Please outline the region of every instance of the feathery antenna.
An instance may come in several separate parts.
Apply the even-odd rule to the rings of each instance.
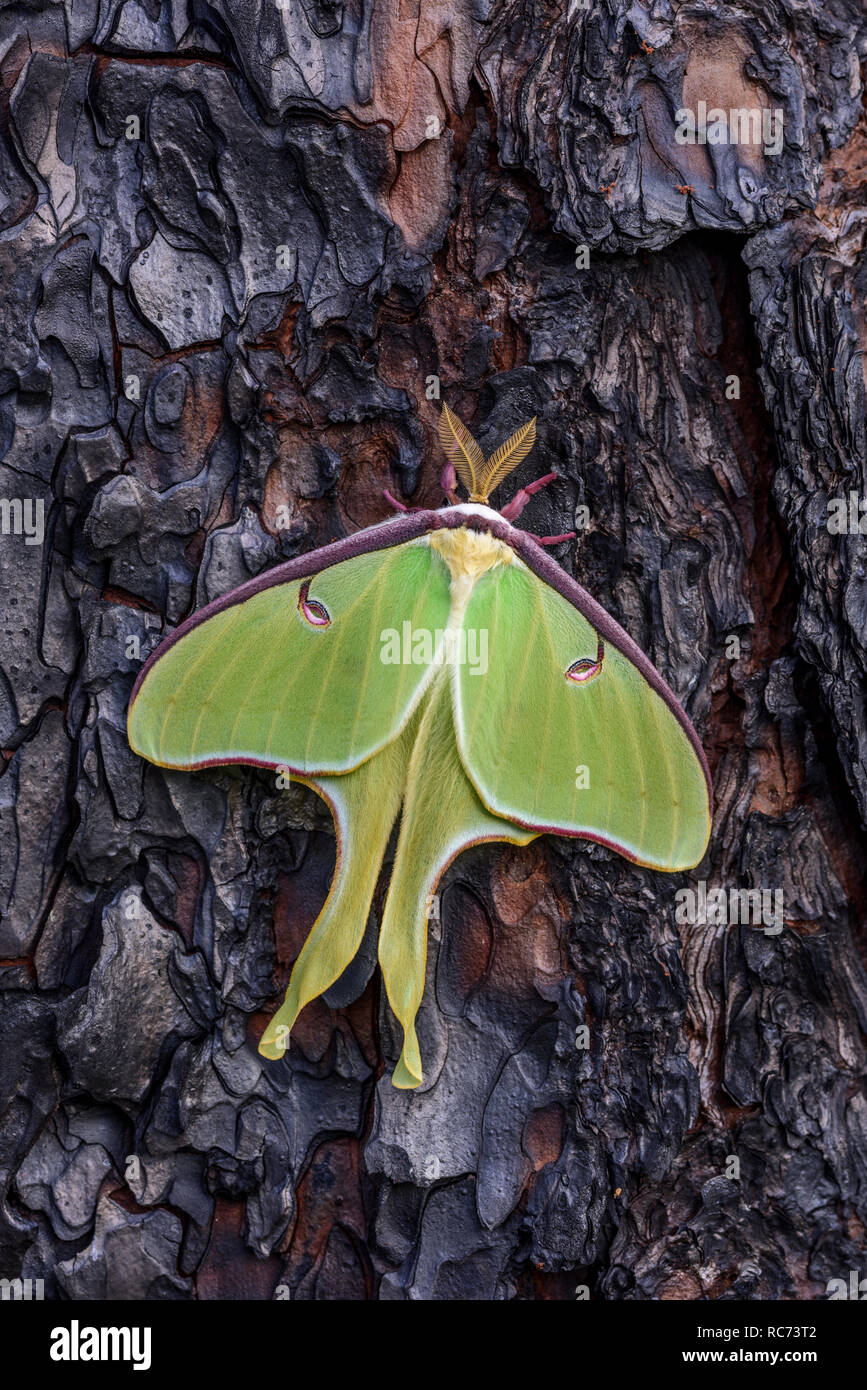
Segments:
[[[444,402],[439,424],[439,438],[446,456],[453,465],[459,479],[471,496],[477,491],[477,480],[481,475],[485,466],[483,454],[480,447],[468,430]]]
[[[486,461],[478,444],[465,426],[444,402],[438,429],[441,444],[459,479],[470,495],[470,501],[487,504],[490,495],[509,473],[523,461],[535,442],[536,417],[519,427]]]

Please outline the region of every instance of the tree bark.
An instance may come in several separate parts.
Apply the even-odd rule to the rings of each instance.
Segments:
[[[3,527],[0,760],[0,1276],[44,1278],[47,1296],[93,1299],[573,1299],[812,1299],[865,1263],[867,1155],[865,915],[867,911],[866,543],[867,137],[860,70],[867,29],[857,0],[746,0],[739,6],[514,1],[350,7],[335,0],[27,2],[1,10],[0,496],[44,504],[45,540]],[[513,488],[555,469],[559,481],[532,499],[520,523],[540,535],[579,532],[552,552],[641,645],[684,703],[709,755],[717,800],[710,849],[691,876],[643,871],[597,845],[544,836],[523,849],[484,844],[461,855],[444,878],[419,1026],[426,1078],[418,1094],[391,1087],[399,1041],[375,964],[385,873],[360,955],[336,985],[302,1014],[283,1063],[264,1062],[255,1046],[329,886],[335,851],[330,814],[313,794],[250,768],[174,774],[140,762],[125,742],[126,705],[141,662],[186,614],[266,568],[386,517],[385,487],[408,505],[441,505],[436,423],[445,399],[488,451],[533,414],[539,437]],[[710,107],[780,111],[782,140],[749,145],[678,143],[677,111]],[[781,891],[784,927],[681,919],[679,889]],[[835,498],[856,523],[828,528]]]

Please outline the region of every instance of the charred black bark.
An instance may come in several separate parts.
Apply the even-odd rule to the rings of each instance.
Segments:
[[[739,6],[540,5],[366,10],[363,25],[341,4],[207,3],[34,4],[1,10],[0,482],[3,637],[0,685],[0,1276],[44,1278],[48,1296],[152,1298],[415,1298],[610,1298],[824,1298],[828,1280],[864,1268],[867,1213],[864,923],[867,901],[865,270],[863,13],[855,2]],[[439,505],[438,391],[487,445],[537,414],[539,442],[513,484],[558,471],[521,520],[539,534],[579,533],[554,553],[639,642],[684,702],[711,758],[718,809],[708,857],[689,877],[640,871],[602,848],[546,837],[521,850],[484,845],[461,856],[444,881],[419,1029],[428,1076],[418,1095],[391,1088],[398,1043],[375,970],[376,911],[357,962],[303,1017],[284,1063],[265,1063],[254,1046],[327,890],[335,856],[330,817],[313,795],[249,770],[179,775],[142,764],[125,742],[126,702],[143,659],[182,617],[254,574],[386,516],[385,486],[411,504]],[[677,910],[699,886],[782,893],[782,921],[744,924]],[[757,110],[761,144],[678,142],[679,110]]]

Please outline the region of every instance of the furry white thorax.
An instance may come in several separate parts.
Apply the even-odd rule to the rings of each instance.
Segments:
[[[480,515],[492,521],[496,521],[502,524],[506,524],[500,513],[486,505],[478,503],[467,502],[440,509],[451,514]]]
[[[449,628],[457,628],[461,625],[473,588],[482,575],[497,567],[507,567],[520,561],[512,548],[487,531],[461,525],[430,531],[426,538],[428,545],[442,556],[450,572],[451,611],[449,617]]]

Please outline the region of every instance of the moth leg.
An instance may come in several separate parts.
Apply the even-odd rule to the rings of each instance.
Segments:
[[[271,1019],[259,1043],[259,1053],[274,1060],[284,1056],[289,1033],[304,1006],[327,989],[339,978],[360,947],[389,836],[399,811],[408,754],[406,735],[398,738],[352,772],[305,781],[327,800],[334,817],[337,836],[337,864],[328,897],[294,964],[283,1005]]]
[[[435,683],[418,727],[410,758],[397,849],[380,932],[379,958],[389,1003],[404,1031],[404,1044],[392,1081],[397,1088],[413,1089],[422,1083],[423,1074],[415,1021],[424,989],[427,951],[428,904],[444,869],[465,846],[483,840],[503,840],[525,845],[538,833],[524,830],[487,812],[465,773],[456,745],[448,674],[444,673]]]

